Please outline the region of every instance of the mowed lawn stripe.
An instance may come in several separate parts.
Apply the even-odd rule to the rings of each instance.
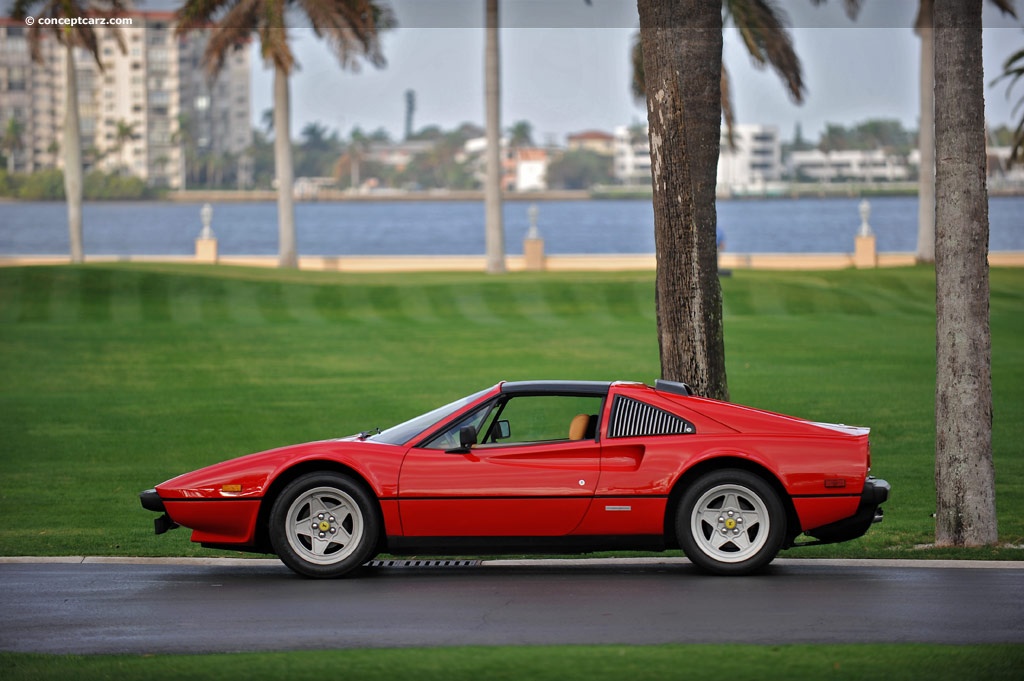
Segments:
[[[20,270],[19,277],[7,286],[0,288],[0,318],[5,322],[16,321],[21,323],[50,321],[52,314],[52,305],[56,278],[40,268],[25,268]]]
[[[723,278],[723,289],[727,295],[732,295],[735,287],[741,300],[749,301],[743,306],[750,314],[826,314],[840,312],[845,314],[871,316],[877,315],[926,316],[934,320],[934,271],[928,268],[871,270],[868,276],[857,270],[843,270],[819,273],[807,272],[747,272],[737,279]]]
[[[431,311],[437,320],[443,324],[462,324],[470,321],[460,309],[456,301],[457,287],[449,284],[431,284],[421,287],[428,302]]]

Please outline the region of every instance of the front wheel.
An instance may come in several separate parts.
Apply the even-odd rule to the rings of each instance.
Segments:
[[[775,489],[761,477],[743,470],[723,469],[703,475],[690,486],[682,497],[676,518],[677,539],[686,556],[702,570],[718,575],[744,575],[758,571],[770,563],[781,549],[786,533],[786,513]]]
[[[375,503],[362,486],[347,476],[328,472],[305,474],[288,484],[275,501],[271,511],[269,533],[273,550],[287,567],[304,576],[318,578],[333,578],[342,576],[361,566],[375,553],[380,523]]]

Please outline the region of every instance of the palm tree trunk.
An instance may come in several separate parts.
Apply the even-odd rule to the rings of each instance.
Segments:
[[[935,251],[937,340],[936,411],[936,543],[940,545],[975,546],[995,543],[998,539],[992,449],[991,337],[989,324],[988,217],[982,53],[982,0],[935,0],[935,63],[936,101],[942,102],[935,115],[936,159],[936,238]]]
[[[68,43],[65,47],[66,91],[66,99],[63,135],[64,165],[63,175],[68,213],[70,256],[72,263],[84,263],[82,211],[83,193],[83,174],[76,72],[72,45]]]
[[[919,83],[920,99],[919,152],[920,156],[919,175],[919,191],[918,234],[916,260],[923,263],[933,263],[935,259],[935,154],[934,103],[934,45],[933,12],[934,0],[920,0],[920,8],[916,24],[916,28],[921,40],[920,55],[921,59]]]
[[[498,0],[486,0],[485,90],[487,147],[485,189],[485,235],[486,269],[487,273],[501,273],[506,272],[501,189],[502,170],[501,157],[500,96],[500,60],[498,26]]]
[[[653,0],[638,0],[647,99],[657,259],[656,300],[662,378],[690,383],[699,395],[728,400],[725,364],[721,290],[718,278],[716,234],[716,177],[721,131],[722,0],[680,0],[670,3]]]
[[[290,108],[288,74],[281,66],[277,64],[274,75],[274,118],[275,140],[275,166],[278,183],[279,268],[296,268],[298,264],[297,256],[293,193],[294,177],[293,160],[290,139]]]

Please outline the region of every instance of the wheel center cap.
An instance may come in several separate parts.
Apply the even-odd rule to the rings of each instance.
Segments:
[[[323,532],[325,532],[329,530],[331,526],[329,522],[326,520],[324,520],[319,523],[319,530]]]
[[[737,525],[736,520],[732,518],[728,518],[724,523],[726,528],[730,530],[735,529],[736,525]]]

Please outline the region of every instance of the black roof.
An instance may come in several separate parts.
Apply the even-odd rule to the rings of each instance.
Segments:
[[[501,385],[501,393],[514,395],[539,394],[568,394],[584,396],[603,396],[607,394],[611,385],[610,381],[571,381],[549,380],[506,382]]]

